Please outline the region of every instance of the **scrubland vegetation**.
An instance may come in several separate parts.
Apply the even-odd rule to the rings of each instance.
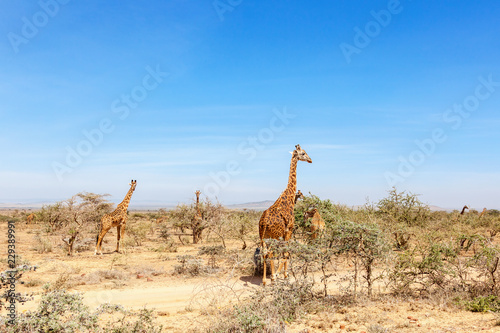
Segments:
[[[154,310],[130,311],[118,305],[109,305],[93,310],[83,305],[79,294],[68,291],[75,286],[97,284],[109,280],[118,285],[132,274],[139,276],[171,275],[188,279],[204,275],[218,278],[218,285],[207,286],[231,296],[220,300],[220,295],[192,301],[203,303],[203,323],[197,329],[201,332],[286,332],[289,324],[315,313],[335,312],[367,302],[384,302],[390,299],[417,299],[464,311],[500,313],[500,248],[496,237],[500,227],[500,211],[490,210],[481,216],[479,212],[472,210],[463,214],[459,212],[432,211],[413,194],[392,189],[383,200],[354,209],[309,194],[297,202],[295,209],[296,228],[291,241],[268,240],[268,247],[277,255],[290,252],[290,277],[264,287],[256,285],[244,294],[232,286],[230,278],[258,276],[260,257],[255,251],[259,244],[258,223],[261,213],[249,210],[230,210],[207,199],[199,204],[203,220],[194,222],[195,205],[180,205],[174,209],[149,212],[130,212],[123,245],[125,249],[140,248],[162,258],[176,258],[170,270],[154,267],[136,267],[134,271],[125,272],[115,267],[92,272],[70,272],[51,283],[43,285],[43,297],[36,310],[18,314],[15,326],[6,325],[8,318],[2,316],[0,330],[34,332],[159,332],[163,329],[155,320]],[[80,193],[67,200],[44,207],[35,213],[34,225],[26,225],[26,212],[16,212],[10,216],[0,216],[0,222],[15,221],[18,228],[29,228],[32,236],[32,252],[40,254],[63,252],[78,259],[78,255],[93,254],[101,216],[113,208],[103,195]],[[304,212],[316,207],[327,224],[317,239],[310,238],[310,220],[303,220]],[[374,324],[367,326],[367,332],[400,332],[404,328]],[[19,273],[16,279],[34,288],[43,283],[35,278],[27,281]],[[180,254],[179,249],[196,245],[196,253]],[[18,270],[31,269],[30,262],[19,262]],[[109,234],[104,238],[113,244],[117,236]],[[9,301],[9,295],[4,293],[2,299],[4,307]],[[105,243],[103,252],[110,251],[115,247]],[[315,328],[326,331],[328,326]],[[4,291],[7,282],[2,280]],[[500,314],[496,324],[500,325]]]

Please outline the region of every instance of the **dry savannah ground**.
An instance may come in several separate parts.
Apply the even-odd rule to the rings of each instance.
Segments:
[[[232,214],[250,214],[249,222],[250,228],[239,238],[221,234],[222,230],[213,225],[205,229],[200,242],[193,245],[192,237],[176,235],[179,230],[166,237],[164,233],[170,220],[175,219],[167,212],[130,212],[125,235],[121,245],[122,253],[112,253],[116,245],[116,228],[112,228],[104,238],[102,255],[94,256],[95,234],[82,235],[71,256],[67,255],[67,247],[62,239],[66,235],[48,231],[40,220],[27,225],[26,218],[31,211],[3,210],[0,215],[6,217],[0,221],[0,256],[7,259],[7,219],[15,218],[16,252],[19,256],[18,261],[38,267],[35,271],[25,271],[15,291],[35,296],[33,300],[17,305],[19,316],[37,310],[42,295],[49,290],[64,289],[71,293],[81,293],[84,303],[92,309],[103,303],[119,304],[130,310],[152,309],[155,327],[162,326],[163,332],[260,332],[363,332],[367,333],[390,332],[500,332],[499,318],[495,311],[471,312],[447,291],[448,285],[443,282],[430,283],[424,278],[406,287],[418,289],[419,284],[436,292],[395,293],[387,282],[389,274],[385,267],[397,259],[390,257],[389,262],[377,259],[371,273],[381,279],[374,279],[369,297],[365,276],[363,256],[358,262],[340,252],[321,267],[305,266],[292,251],[291,274],[284,286],[281,275],[277,284],[261,287],[262,276],[255,273],[253,257],[258,243],[258,224],[259,212],[246,211]],[[303,297],[301,301],[287,300],[287,296],[275,293],[293,291],[294,295],[301,294],[295,288],[302,288],[318,297]],[[267,318],[263,315],[268,309],[275,314],[290,304],[295,302],[293,311],[284,315]],[[289,287],[295,280],[314,279],[314,283],[297,287]],[[307,244],[307,237],[298,230],[294,239],[299,244]],[[357,289],[353,290],[353,275],[356,268],[359,272]],[[460,254],[464,258],[474,258],[474,253],[465,251]],[[0,270],[7,270],[7,260],[2,260]],[[157,224],[159,213],[169,217]],[[458,213],[443,213],[449,218],[457,217]],[[327,213],[322,213],[328,225],[331,220]],[[340,207],[332,216],[341,213]],[[326,285],[320,278],[326,276]],[[269,305],[268,300],[279,304]],[[204,203],[203,210],[211,204]],[[451,278],[444,276],[447,280],[451,285]],[[265,294],[266,290],[275,294]]]

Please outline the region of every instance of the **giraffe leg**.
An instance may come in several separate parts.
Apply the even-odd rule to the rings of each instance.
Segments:
[[[267,282],[266,280],[266,276],[267,272],[266,271],[267,265],[266,263],[267,259],[267,255],[266,248],[263,242],[262,241],[261,246],[262,252],[261,252],[263,263],[263,277],[262,282],[263,286],[265,286]]]
[[[117,227],[117,244],[116,251],[114,252],[120,253],[119,248],[120,239],[124,237],[125,231],[125,224],[121,224],[121,225]]]
[[[281,271],[283,268],[283,272],[284,278],[288,278],[287,270],[288,266],[288,262],[289,254],[288,252],[286,253],[284,253],[284,258],[282,262],[281,260],[277,270],[276,275],[278,275]]]
[[[100,233],[97,239],[96,247],[95,251],[95,255],[99,254],[102,255],[102,241],[104,237],[108,230],[102,228]]]
[[[276,280],[276,275],[277,275],[275,271],[274,259],[272,257],[270,261],[271,277],[271,281],[273,284]]]
[[[119,244],[121,236],[121,225],[118,225],[117,228],[117,243],[115,252],[120,253],[119,248]]]
[[[125,229],[126,225],[125,223],[122,224],[121,233],[121,238],[124,238],[125,233]]]
[[[286,254],[285,252],[285,257],[283,265],[284,272],[283,273],[285,279],[288,278],[287,270],[288,266],[288,262],[289,254],[288,251]]]
[[[282,270],[284,265],[284,261],[279,260],[279,263],[278,268],[276,272],[276,275],[278,275],[281,271]]]
[[[262,282],[263,286],[265,286],[267,282],[266,279],[266,273],[267,275],[266,268],[267,264],[266,263],[267,257],[265,254],[263,257],[263,277]]]

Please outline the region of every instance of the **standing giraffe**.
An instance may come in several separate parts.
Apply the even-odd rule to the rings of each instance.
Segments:
[[[463,207],[461,212],[460,215],[464,215],[466,208],[468,211],[469,207],[467,205],[463,205],[465,206]]]
[[[483,208],[483,210],[480,214],[479,212],[478,218],[480,218],[487,212],[487,208]]]
[[[310,226],[310,238],[312,239],[316,239],[318,235],[325,227],[325,223],[319,212],[317,208],[315,208],[311,210],[304,213],[304,221],[312,217],[311,223]]]
[[[201,234],[204,228],[203,229],[202,222],[202,217],[201,212],[199,206],[199,197],[201,193],[198,189],[195,193],[196,195],[196,213],[192,221],[193,242],[193,244],[197,244],[200,240],[201,238]]]
[[[108,231],[113,227],[117,227],[117,244],[115,252],[119,253],[119,246],[120,238],[124,236],[125,232],[126,222],[128,217],[127,212],[131,197],[136,187],[136,180],[132,180],[129,185],[131,186],[123,201],[121,202],[113,212],[104,215],[101,220],[100,232],[97,238],[96,248],[95,251],[95,255],[100,254],[102,255],[102,242],[103,238]]]
[[[32,224],[34,220],[35,216],[34,212],[33,214],[32,212],[31,214],[27,216],[27,224]]]
[[[259,234],[261,242],[262,252],[264,261],[263,270],[263,278],[262,282],[265,287],[266,283],[266,258],[272,258],[272,253],[267,253],[264,239],[282,239],[287,242],[291,237],[294,226],[294,210],[296,191],[296,169],[298,160],[312,163],[311,159],[303,149],[301,149],[300,145],[296,145],[292,155],[290,167],[288,184],[286,188],[272,206],[263,212],[259,222]],[[276,273],[274,269],[274,261],[270,259],[271,277],[273,283],[283,264],[285,278],[287,277],[288,253],[285,253],[284,261],[280,264]]]
[[[156,224],[161,224],[166,222],[168,218],[166,217],[168,216],[162,216],[160,217],[155,220]]]

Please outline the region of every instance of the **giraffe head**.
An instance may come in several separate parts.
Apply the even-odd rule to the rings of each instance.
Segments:
[[[295,156],[301,161],[305,161],[309,163],[313,163],[311,159],[305,151],[305,150],[302,149],[298,143],[295,147],[296,148],[294,152],[292,152],[292,154],[295,158]]]
[[[136,187],[136,182],[138,181],[134,180],[131,180],[131,183],[128,184],[131,186],[131,190],[134,191]]]
[[[307,219],[313,217],[318,210],[317,208],[314,208],[308,211],[304,212],[304,219]]]
[[[198,199],[199,197],[199,196],[201,193],[198,189],[195,193],[197,197]]]
[[[298,192],[296,194],[296,200],[301,199],[305,196],[303,194],[299,189]]]

